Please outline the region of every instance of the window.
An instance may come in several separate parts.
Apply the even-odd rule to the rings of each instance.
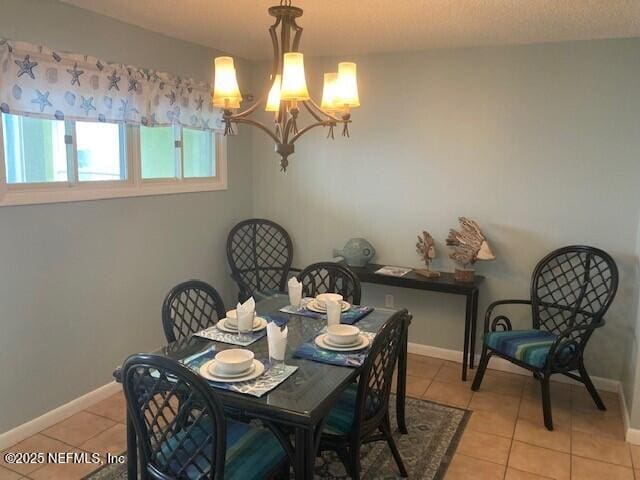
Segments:
[[[54,120],[7,114],[1,114],[0,142],[0,206],[161,194],[226,189],[226,140],[220,133],[178,126],[141,127],[112,123]]]
[[[65,121],[49,120],[4,114],[2,114],[2,128],[4,136],[4,153],[6,177],[6,183],[11,184],[39,183],[52,182],[66,182],[68,178],[68,150],[65,141]]]
[[[75,126],[78,170],[78,181],[110,181],[126,179],[126,164],[123,127],[112,123],[76,122]]]

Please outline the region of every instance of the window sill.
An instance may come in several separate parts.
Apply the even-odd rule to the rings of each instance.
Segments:
[[[0,188],[0,207],[9,206],[57,203],[106,199],[140,197],[145,196],[227,190],[227,178],[214,178],[205,180],[191,179],[179,181],[146,181],[138,185],[127,182],[108,182],[108,184],[98,185],[94,183],[85,183],[72,186],[62,185],[51,186],[46,184],[32,185],[13,185]]]

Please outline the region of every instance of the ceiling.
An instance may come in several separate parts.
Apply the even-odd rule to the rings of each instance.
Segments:
[[[345,55],[377,52],[412,51],[432,48],[531,43],[640,36],[640,0],[333,0],[294,0],[295,5],[304,8],[305,14],[298,22],[304,29],[301,50],[310,55]],[[267,7],[277,4],[279,0],[61,0],[61,1],[163,34],[225,51],[249,59],[267,59],[271,54],[267,29],[273,20],[267,13]]]

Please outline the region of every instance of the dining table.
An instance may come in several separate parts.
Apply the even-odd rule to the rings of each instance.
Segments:
[[[287,317],[288,336],[285,363],[299,368],[282,383],[272,390],[259,397],[210,386],[226,410],[247,419],[258,419],[276,435],[291,460],[296,480],[313,478],[313,470],[325,421],[333,405],[345,388],[356,380],[362,367],[340,366],[297,357],[293,354],[299,346],[317,336],[327,325],[326,319],[283,313],[279,310],[289,304],[289,296],[281,294],[275,294],[256,303],[257,315],[274,314]],[[180,361],[213,346],[216,352],[237,347],[231,344],[213,341],[196,335],[191,335],[150,353]],[[406,387],[407,343],[408,324],[406,325],[398,365],[398,375],[396,393],[397,420],[399,429],[403,434],[407,432],[404,414]],[[356,323],[361,330],[375,333],[394,314],[394,310],[376,307],[372,312]],[[138,445],[132,422],[127,413],[127,436],[128,478],[138,478]],[[265,336],[247,347],[259,358],[268,358],[267,338]],[[113,373],[117,381],[121,381],[119,370]],[[143,479],[146,472],[140,472]]]

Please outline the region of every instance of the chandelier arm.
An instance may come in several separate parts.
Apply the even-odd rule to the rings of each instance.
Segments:
[[[274,78],[280,68],[280,57],[281,59],[280,51],[280,47],[278,41],[277,34],[276,30],[281,22],[281,17],[277,17],[276,21],[269,29],[269,33],[272,41],[273,53],[272,77]]]
[[[281,143],[279,138],[270,130],[266,126],[259,122],[251,119],[245,118],[232,118],[231,120],[235,123],[242,123],[252,125],[262,130],[277,143]]]
[[[292,51],[297,52],[298,50],[300,41],[303,30],[303,28],[298,25],[297,24],[295,18],[291,19],[292,27],[293,27],[295,31],[295,33],[291,48]]]
[[[288,143],[290,144],[294,144],[297,139],[310,130],[316,127],[323,126],[335,126],[335,123],[331,121],[321,121],[314,123],[307,126],[302,129],[296,134],[294,135]]]
[[[319,118],[311,112],[311,110],[307,102],[312,106],[314,110],[320,114],[325,116],[331,120],[337,122],[341,122],[341,119],[327,112],[317,105],[314,100],[310,98],[310,99],[303,102],[308,111],[319,121],[322,121],[322,118]]]

